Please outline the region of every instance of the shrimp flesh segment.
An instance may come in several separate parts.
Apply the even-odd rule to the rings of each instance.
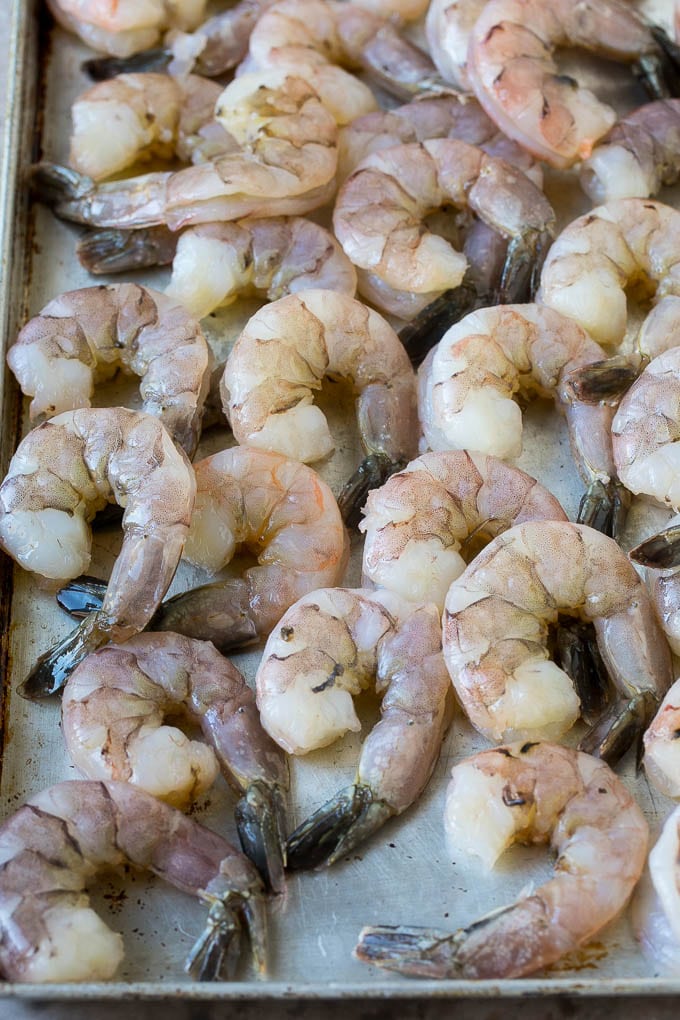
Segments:
[[[363,557],[363,583],[390,590],[413,602],[435,601],[441,612],[449,587],[484,543],[512,526],[530,520],[567,520],[567,516],[556,498],[534,479],[519,469],[493,457],[459,450],[426,454],[409,463],[403,471],[390,477],[383,487],[370,491],[359,530],[366,534]]]
[[[337,162],[337,123],[307,80],[281,68],[263,73],[243,75],[228,86],[218,101],[215,118],[242,148],[204,164],[172,172],[158,172],[118,181],[99,184],[72,170],[43,162],[32,169],[32,185],[40,199],[53,207],[58,217],[95,227],[142,228],[164,224],[174,230],[195,223],[233,220],[249,215],[290,215],[303,213],[326,203],[334,194]]]
[[[534,267],[554,226],[554,212],[542,193],[526,175],[503,160],[489,156],[479,148],[455,139],[446,138],[396,146],[369,154],[345,182],[338,194],[333,218],[335,234],[353,263],[393,290],[426,295],[428,302],[462,282],[467,260],[447,240],[428,231],[423,224],[426,217],[446,205],[472,210],[490,227],[510,240],[504,273],[507,278]]]
[[[91,537],[88,521],[109,502],[123,506],[123,544],[113,569],[102,606],[51,652],[41,658],[22,688],[27,696],[43,696],[60,688],[71,670],[90,651],[111,640],[120,642],[142,630],[152,617],[171,582],[184,547],[195,496],[195,475],[185,455],[175,444],[162,423],[145,413],[117,408],[86,408],[63,413],[37,427],[22,440],[10,463],[8,473],[0,488],[0,546],[25,568],[52,579],[65,580],[79,575],[89,566]]]
[[[200,900],[209,908],[205,930],[190,953],[187,967],[195,978],[206,980],[234,977],[240,953],[241,929],[246,926],[257,973],[264,974],[266,959],[266,920],[262,883],[252,863],[223,838],[145,792],[123,782],[69,781],[50,787],[29,800],[0,826],[0,903],[3,919],[3,938],[0,947],[0,972],[6,980],[34,983],[106,980],[113,976],[123,957],[122,936],[113,933],[90,907],[85,888],[95,874],[124,866],[145,869]]]
[[[419,414],[425,440],[432,450],[468,449],[510,460],[519,456],[522,449],[522,415],[514,396],[538,395],[552,398],[566,415],[572,449],[578,467],[591,492],[600,482],[604,488],[600,498],[611,507],[616,507],[615,487],[609,483],[615,477],[610,432],[614,409],[605,404],[593,406],[575,400],[566,383],[568,374],[581,366],[602,360],[604,352],[577,323],[539,304],[488,307],[471,313],[448,330],[427,358],[419,370]]]
[[[645,198],[655,194],[665,185],[673,184],[680,176],[680,99],[667,99],[646,104],[620,120],[595,148],[591,156],[583,164],[580,171],[581,185],[592,201],[598,204],[629,197]]]
[[[615,110],[599,101],[589,90],[580,87],[574,79],[558,73],[552,54],[556,47],[565,45],[594,50],[614,60],[639,65],[654,99],[672,94],[663,79],[663,63],[668,52],[659,42],[660,29],[652,30],[632,7],[618,0],[556,0],[548,6],[540,0],[490,0],[483,7],[471,31],[466,68],[467,76],[479,101],[501,130],[537,157],[564,169],[578,160],[589,157],[595,144],[616,122]],[[677,74],[677,64],[668,71]]]
[[[677,956],[677,948],[680,941],[680,905],[678,893],[678,862],[680,847],[680,807],[677,807],[665,821],[660,837],[649,853],[649,873],[656,896],[657,910],[662,916],[657,921],[657,925],[661,930],[654,933],[668,944],[667,951]]]
[[[8,353],[7,360],[24,393],[34,398],[30,405],[31,420],[89,406],[95,384],[113,376],[119,367],[139,377],[144,411],[159,419],[190,457],[195,451],[200,437],[202,412],[209,385],[210,351],[199,324],[179,303],[158,292],[135,284],[126,283],[68,291],[51,301],[21,331]]]
[[[676,680],[667,693],[655,717],[644,735],[644,756],[643,761],[646,774],[654,786],[662,793],[675,799],[680,798],[680,746],[678,746],[678,735],[680,728],[680,680]]]
[[[328,745],[347,732],[361,729],[351,698],[374,684],[382,698],[381,719],[364,742],[355,782],[326,803],[297,828],[288,841],[288,868],[308,868],[324,862],[333,863],[376,831],[389,818],[402,812],[420,796],[434,769],[452,712],[451,691],[441,653],[440,617],[435,605],[416,606],[405,603],[392,593],[335,588],[319,590],[303,597],[287,612],[267,641],[256,679],[257,702],[263,726],[280,745],[295,755]]]
[[[278,451],[307,463],[330,455],[334,446],[324,413],[312,403],[313,392],[321,388],[323,377],[348,381],[357,397],[356,412],[362,441],[368,455],[343,491],[339,502],[345,519],[356,514],[368,490],[382,483],[388,475],[401,468],[414,455],[416,443],[415,377],[407,355],[394,331],[381,316],[349,296],[332,291],[316,289],[297,292],[268,305],[251,317],[228,358],[220,388],[224,410],[239,443]]]
[[[254,696],[240,672],[210,644],[171,633],[160,634],[146,633],[119,645],[110,645],[93,652],[73,671],[65,687],[62,700],[62,724],[67,750],[72,761],[87,779],[124,780],[182,810],[211,786],[220,768],[227,782],[241,795],[235,811],[242,848],[259,870],[268,887],[279,893],[284,889],[285,837],[285,795],[289,784],[286,757],[261,727]],[[163,725],[164,716],[181,712],[200,727],[207,743],[188,739],[176,726]]]
[[[73,127],[69,161],[71,167],[97,181],[113,175],[140,161],[157,157],[169,159],[176,157],[185,162],[202,162],[238,148],[237,144],[214,118],[215,106],[223,90],[219,85],[194,75],[180,80],[165,74],[140,73],[123,75],[95,85],[79,96],[72,108]]]
[[[482,867],[490,870],[504,850],[515,843],[550,844],[557,854],[554,877],[508,906],[488,914],[466,928],[451,932],[412,927],[367,927],[361,931],[355,953],[359,960],[416,977],[482,979],[518,978],[545,967],[591,939],[623,910],[642,872],[649,838],[647,822],[628,790],[606,764],[583,753],[554,743],[514,743],[478,753],[455,766],[447,793],[445,820],[448,850],[457,860],[461,853],[479,857]]]
[[[648,726],[671,682],[670,652],[643,583],[625,554],[612,539],[584,525],[547,521],[518,524],[492,541],[449,588],[444,615],[444,654],[454,685],[471,723],[490,740],[525,739],[557,739],[575,723],[580,707],[570,678],[549,659],[549,628],[562,612],[594,624],[600,653],[617,692],[616,702],[582,740],[581,747],[609,761],[616,761]]]
[[[442,77],[464,92],[473,92],[466,68],[470,35],[475,24],[485,5],[485,0],[431,0],[427,12],[425,28],[429,51],[434,62]]]
[[[48,7],[59,24],[76,35],[94,49],[118,57],[127,57],[156,44],[165,30],[171,28],[190,30],[196,27],[203,19],[207,0],[101,0],[48,0]]]

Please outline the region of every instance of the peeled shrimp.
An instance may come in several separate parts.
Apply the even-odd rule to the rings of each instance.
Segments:
[[[123,74],[95,85],[79,96],[72,108],[73,125],[69,162],[71,167],[97,181],[113,175],[140,161],[158,157],[169,159],[176,155],[182,161],[199,163],[238,148],[237,144],[214,118],[215,106],[223,90],[219,85],[194,75],[179,80],[163,73]]]
[[[566,416],[572,449],[580,472],[592,494],[600,484],[605,487],[602,498],[615,505],[617,496],[609,482],[615,477],[610,430],[614,409],[605,404],[589,405],[575,400],[566,384],[568,374],[578,367],[602,360],[604,352],[576,322],[538,304],[495,306],[473,312],[447,331],[419,370],[419,414],[426,443],[434,450],[469,449],[511,460],[522,451],[522,413],[513,396],[532,393],[553,398]]]
[[[474,555],[483,540],[492,538],[513,525],[529,520],[568,520],[556,497],[524,472],[495,458],[459,450],[426,454],[413,461],[401,472],[392,476],[381,488],[370,491],[359,529],[366,533],[363,557],[363,580],[389,589],[414,602],[433,601],[442,611],[449,586],[465,569],[464,551],[470,540],[474,543]]]
[[[151,619],[172,580],[186,540],[195,494],[194,471],[163,425],[150,415],[121,408],[87,408],[63,413],[35,428],[21,441],[0,489],[0,545],[23,567],[51,579],[70,579],[88,570],[91,538],[88,522],[105,504],[116,502],[125,508],[123,519],[124,542],[114,566],[101,609],[89,617],[51,653],[41,659],[26,683],[25,693],[45,694],[57,689],[84,655],[110,640],[120,642],[142,630]]]
[[[594,203],[607,203],[620,198],[635,197],[645,198],[658,192],[663,185],[670,185],[680,178],[680,99],[667,99],[646,104],[620,120],[595,148],[591,156],[583,164],[580,171],[581,186]]]
[[[185,808],[212,785],[220,769],[231,786],[241,795],[235,811],[241,843],[269,886],[279,892],[283,890],[285,797],[289,781],[285,756],[261,727],[253,693],[236,667],[210,644],[171,633],[159,634],[140,634],[121,645],[110,645],[91,653],[71,674],[62,695],[62,727],[69,756],[82,774],[91,779],[126,781],[176,807]],[[189,739],[177,726],[163,725],[164,716],[180,712],[200,727],[207,743]]]
[[[89,406],[95,384],[114,375],[118,368],[139,376],[144,411],[159,419],[190,456],[195,452],[200,435],[202,414],[209,383],[209,349],[198,322],[182,306],[161,293],[135,284],[127,283],[68,291],[51,301],[21,331],[8,353],[8,362],[24,393],[33,397],[30,406],[31,419]]]
[[[627,557],[615,541],[584,525],[547,521],[523,523],[503,533],[483,550],[448,590],[444,620],[444,654],[456,691],[473,725],[489,739],[557,739],[569,729],[579,715],[579,701],[569,677],[548,658],[549,629],[563,613],[594,623],[600,653],[618,694],[615,704],[585,737],[581,746],[607,759],[617,759],[650,723],[671,681],[670,652],[644,586]]]
[[[109,929],[89,905],[85,887],[96,873],[127,866],[148,870],[209,906],[206,928],[188,957],[187,970],[201,980],[233,977],[239,954],[238,936],[243,922],[249,935],[254,963],[261,974],[265,969],[266,929],[262,883],[251,862],[222,838],[159,800],[125,782],[70,781],[57,784],[33,797],[0,826],[0,907],[4,932],[0,947],[0,971],[6,980],[35,983],[104,980],[112,978],[123,957],[122,937]]]
[[[447,240],[424,229],[425,217],[448,203],[475,212],[482,220],[505,237],[512,238],[505,271],[512,273],[528,263],[533,266],[554,225],[554,212],[541,192],[526,176],[503,160],[487,156],[482,150],[456,139],[436,139],[417,144],[400,145],[370,154],[347,179],[338,194],[333,219],[336,236],[353,263],[394,291],[417,292],[432,301],[443,292],[462,283],[467,261]]]
[[[468,93],[473,90],[466,69],[470,36],[476,21],[485,5],[486,0],[431,0],[427,12],[425,28],[430,55],[443,78]]]
[[[515,843],[548,844],[558,853],[554,877],[508,906],[488,914],[466,928],[451,932],[413,927],[367,927],[361,931],[355,953],[360,960],[413,976],[436,978],[492,979],[521,977],[549,965],[592,938],[623,910],[644,867],[649,827],[629,791],[606,764],[580,752],[554,744],[529,742],[483,751],[454,766],[447,794],[445,822],[449,852],[458,860],[461,854],[478,857],[483,867],[490,869],[504,850]]]
[[[302,598],[286,613],[267,641],[256,679],[257,700],[263,726],[289,753],[302,754],[328,745],[347,732],[361,729],[351,698],[374,683],[382,696],[382,718],[364,741],[356,779],[302,823],[288,840],[288,867],[306,868],[327,860],[330,864],[377,830],[390,817],[401,813],[420,796],[434,769],[451,715],[450,688],[442,658],[439,614],[434,605],[414,607],[390,593],[335,588],[316,591]]]
[[[119,57],[126,57],[154,45],[166,29],[173,28],[188,30],[195,28],[203,19],[207,0],[113,0],[47,0],[50,10],[55,18],[63,27],[79,36],[83,41],[96,50]]]
[[[312,402],[313,392],[321,387],[323,377],[348,380],[357,396],[357,415],[361,437],[368,455],[345,491],[348,503],[341,502],[341,509],[353,512],[368,491],[413,456],[417,444],[415,410],[415,377],[407,355],[394,331],[381,316],[354,299],[330,290],[304,290],[269,304],[251,317],[228,358],[220,389],[224,408],[238,442],[263,449],[276,450],[308,463],[330,455],[334,446],[325,416]]]
[[[302,77],[280,68],[266,72],[244,75],[233,81],[223,92],[216,109],[216,119],[237,141],[242,150],[174,173],[162,172],[99,184],[71,170],[50,164],[38,164],[33,173],[33,185],[39,196],[53,206],[58,216],[88,225],[135,229],[164,224],[174,230],[190,224],[238,219],[248,215],[283,215],[304,213],[327,202],[334,192],[337,161],[337,125],[312,86]]]
[[[580,87],[571,77],[559,75],[552,54],[557,46],[565,45],[594,50],[611,59],[638,65],[646,76],[651,93],[657,98],[670,94],[663,78],[664,45],[659,42],[660,29],[651,29],[632,6],[617,0],[556,0],[548,6],[540,0],[490,0],[482,8],[471,32],[466,67],[468,78],[479,101],[501,130],[536,156],[562,169],[590,155],[595,144],[616,122],[615,110],[599,101],[589,90]]]

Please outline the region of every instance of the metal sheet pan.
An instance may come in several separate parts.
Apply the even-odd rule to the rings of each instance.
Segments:
[[[239,982],[198,985],[183,976],[182,961],[202,927],[204,912],[199,903],[143,875],[104,876],[93,893],[94,903],[110,925],[125,935],[127,955],[117,979],[109,983],[35,986],[4,984],[0,995],[45,999],[115,999],[171,997],[191,999],[271,999],[291,997],[419,997],[662,994],[680,992],[680,979],[658,974],[640,952],[625,914],[594,942],[537,977],[518,981],[416,981],[385,974],[357,962],[350,955],[360,928],[366,923],[413,923],[455,928],[510,900],[530,882],[540,882],[550,869],[545,853],[522,847],[505,856],[494,873],[483,878],[464,861],[450,862],[444,850],[441,817],[447,777],[453,763],[485,745],[459,714],[447,739],[435,775],[421,802],[403,817],[386,825],[368,845],[331,870],[291,876],[286,901],[272,906],[270,975],[265,982],[253,981],[246,967]],[[62,162],[67,155],[70,102],[87,84],[78,67],[86,51],[77,41],[47,25],[38,0],[12,0],[8,107],[0,188],[2,210],[0,308],[3,354],[23,321],[59,292],[92,282],[74,259],[75,229],[59,222],[44,208],[30,205],[21,180],[25,166],[39,155]],[[19,699],[14,690],[39,654],[70,627],[38,582],[0,557],[0,668],[2,672],[0,813],[5,817],[33,793],[54,782],[76,776],[63,748],[57,703],[33,704]],[[527,411],[524,453],[519,464],[556,492],[572,518],[581,492],[563,424],[550,406],[538,402]],[[292,762],[291,825],[295,825],[330,794],[352,780],[362,735],[350,735],[336,746]],[[625,69],[577,57],[578,73],[623,112],[644,101]],[[358,444],[349,415],[332,396],[327,400],[339,446],[322,473],[335,488],[358,460]],[[1,466],[3,472],[26,424],[15,384],[5,368],[0,395],[2,417]],[[193,811],[197,818],[234,839],[231,796],[221,781]],[[570,175],[551,173],[547,187],[564,224],[589,206]],[[651,790],[629,761],[622,770],[655,828],[667,815],[672,803]],[[215,343],[228,344],[255,306],[244,302],[205,322]],[[106,572],[117,550],[116,537],[103,532],[96,539],[92,570]],[[359,583],[360,547],[356,540],[346,584]],[[250,680],[254,676],[258,653],[235,657]],[[202,448],[203,456],[229,441],[226,434],[211,434]],[[160,271],[139,276],[142,281],[163,287],[168,274]],[[173,590],[190,586],[195,575],[182,567]],[[671,0],[646,6],[669,20]],[[633,515],[633,529],[650,529],[647,514]],[[375,717],[376,705],[364,705],[366,727]],[[678,189],[661,197],[680,207]],[[99,395],[101,404],[118,393],[116,389]],[[569,743],[578,741],[578,729],[569,735]]]

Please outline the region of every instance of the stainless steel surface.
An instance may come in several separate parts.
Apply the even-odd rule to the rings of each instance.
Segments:
[[[418,982],[385,974],[356,962],[350,954],[361,926],[368,923],[410,923],[455,928],[512,899],[530,882],[540,882],[550,869],[546,853],[521,847],[505,857],[492,875],[482,876],[465,861],[450,862],[444,850],[441,817],[447,776],[454,763],[485,744],[458,715],[427,793],[413,809],[381,830],[370,843],[332,870],[292,875],[285,903],[271,905],[271,974],[266,982],[253,981],[245,967],[242,981],[198,986],[183,976],[182,961],[203,924],[204,909],[192,899],[144,876],[103,877],[92,897],[110,926],[125,933],[127,955],[117,980],[106,984],[0,987],[0,994],[38,1000],[149,998],[265,1000],[295,998],[446,999],[450,997],[667,994],[680,992],[680,980],[657,975],[640,953],[625,915],[592,943],[537,978],[498,982]],[[61,291],[93,282],[74,260],[75,229],[57,221],[47,209],[35,207],[28,218],[24,191],[14,187],[31,156],[30,126],[41,110],[43,154],[60,162],[67,156],[70,100],[87,84],[78,67],[86,49],[59,30],[38,49],[38,3],[13,0],[9,79],[12,91],[6,129],[3,186],[2,280],[0,308],[4,344],[11,342],[20,322]],[[14,690],[38,656],[70,627],[36,579],[18,569],[13,572],[2,556],[2,612],[11,612],[11,628],[2,627],[3,709],[1,799],[3,816],[11,812],[31,793],[76,773],[63,752],[58,703],[33,704],[20,699]],[[562,421],[547,404],[539,403],[528,410],[522,466],[553,489],[573,519],[581,492]],[[353,777],[361,736],[351,735],[337,745],[292,762],[291,827]],[[322,472],[335,489],[358,459],[358,446],[349,415],[329,398],[339,449]],[[598,61],[579,62],[579,68],[607,98],[624,110],[643,100],[623,68],[608,68],[606,81]],[[221,781],[194,812],[201,821],[235,839],[231,796]],[[564,223],[589,206],[568,174],[550,174],[548,188]],[[3,472],[20,430],[16,388],[5,372],[3,398]],[[667,815],[672,803],[649,789],[644,778],[636,779],[630,762],[623,771],[654,827]],[[255,306],[241,302],[234,310],[208,319],[205,325],[216,343],[227,344]],[[116,537],[100,535],[95,545],[92,572],[107,572],[118,547]],[[257,653],[234,657],[251,680],[257,664]],[[348,585],[359,579],[359,545],[356,541]],[[211,436],[202,450],[209,453],[227,441],[226,435]],[[195,575],[183,567],[174,588],[187,587]],[[162,286],[168,273],[159,271],[138,278]],[[367,727],[377,711],[368,699],[363,709]],[[664,193],[664,199],[678,204],[678,190]],[[102,404],[119,389],[98,395]],[[668,14],[669,1],[655,7]]]

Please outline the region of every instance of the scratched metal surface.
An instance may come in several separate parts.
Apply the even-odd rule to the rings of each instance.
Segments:
[[[417,982],[382,973],[357,962],[350,955],[360,928],[367,923],[413,923],[454,929],[505,903],[549,874],[550,862],[541,850],[519,848],[506,856],[491,875],[483,875],[463,860],[450,861],[444,849],[441,818],[447,777],[453,764],[486,744],[458,714],[445,744],[439,764],[424,797],[409,813],[385,826],[371,843],[331,870],[291,876],[285,901],[271,905],[270,977],[257,983],[244,965],[240,981],[209,986],[192,984],[182,972],[183,959],[204,924],[201,904],[157,881],[138,874],[103,877],[93,892],[93,901],[110,925],[125,935],[127,954],[116,980],[107,984],[35,987],[5,984],[0,994],[42,999],[173,998],[383,997],[514,996],[544,994],[662,994],[680,990],[678,979],[658,972],[640,953],[627,913],[590,945],[534,978],[507,982]],[[23,190],[13,190],[22,166],[35,155],[26,125],[42,124],[39,152],[60,163],[67,157],[70,102],[87,84],[79,68],[86,49],[61,31],[37,33],[37,4],[13,0],[9,79],[12,88],[6,128],[3,191],[2,280],[0,308],[4,344],[10,343],[19,325],[57,293],[93,282],[74,257],[75,228],[61,223],[40,205],[29,209]],[[69,623],[35,579],[2,559],[2,588],[4,681],[0,811],[3,817],[44,786],[76,775],[63,750],[57,702],[33,704],[20,699],[14,691],[39,654],[67,632]],[[521,466],[553,489],[573,519],[581,491],[562,421],[546,403],[528,409]],[[333,747],[292,762],[291,828],[335,791],[352,780],[362,736],[351,735]],[[336,454],[319,470],[336,490],[359,459],[359,447],[348,408],[326,392],[325,400],[337,441]],[[644,101],[625,70],[578,59],[578,72],[622,112]],[[221,780],[193,811],[199,820],[235,840],[231,795]],[[564,224],[588,208],[587,201],[568,174],[549,174],[548,191]],[[242,302],[227,313],[207,318],[204,326],[217,347],[225,351],[256,304]],[[26,422],[19,423],[17,388],[4,372],[2,471]],[[655,829],[673,806],[634,775],[630,761],[622,771]],[[117,536],[101,533],[95,542],[92,570],[104,576],[117,552]],[[637,506],[631,518],[630,539],[652,529],[657,516]],[[198,454],[203,456],[230,442],[227,433],[210,433]],[[259,652],[234,657],[251,681],[254,676]],[[360,547],[356,541],[346,583],[357,584],[360,572]],[[189,587],[198,576],[183,566],[171,590]],[[163,288],[167,271],[138,275],[141,281]],[[97,395],[101,404],[122,393],[135,399],[131,391],[119,388]],[[671,4],[665,0],[647,8],[667,20]],[[667,190],[662,198],[680,207],[680,190]],[[365,731],[376,715],[376,706],[365,704]],[[577,742],[578,728],[567,739]]]

